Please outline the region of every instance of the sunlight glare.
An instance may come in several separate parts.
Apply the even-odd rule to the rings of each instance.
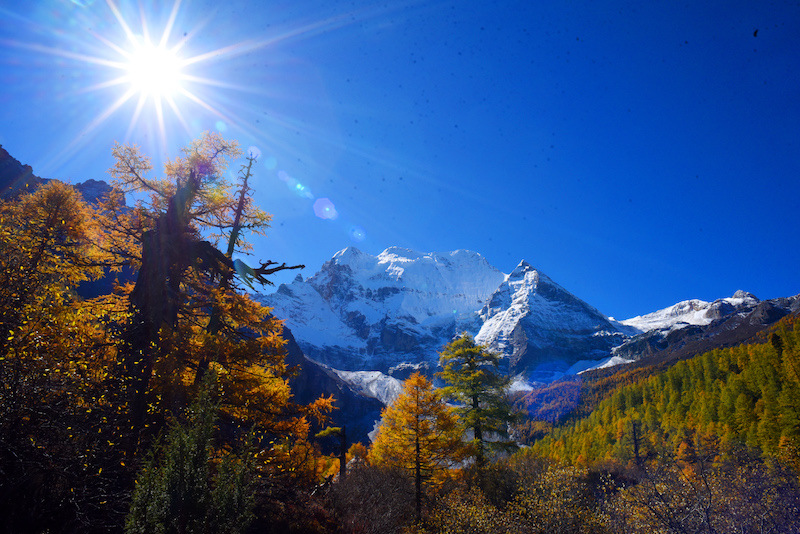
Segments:
[[[182,62],[173,51],[169,50],[162,46],[155,46],[148,42],[138,45],[134,52],[130,55],[127,67],[128,71],[128,80],[140,95],[159,97],[170,97],[181,89],[181,72]]]

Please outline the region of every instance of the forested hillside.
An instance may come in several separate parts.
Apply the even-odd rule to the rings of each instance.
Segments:
[[[533,450],[557,460],[584,464],[612,458],[627,461],[634,455],[651,456],[668,446],[676,450],[690,442],[692,436],[718,437],[723,443],[740,442],[767,455],[778,456],[797,463],[796,445],[800,436],[800,350],[797,320],[793,317],[782,320],[766,342],[747,344],[733,348],[715,350],[678,363],[665,371],[619,386],[586,417],[576,418],[556,428],[534,444]]]

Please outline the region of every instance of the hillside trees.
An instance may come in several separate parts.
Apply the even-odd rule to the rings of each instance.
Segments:
[[[800,437],[800,407],[797,400],[800,394],[794,369],[799,347],[797,321],[789,317],[778,323],[768,342],[715,350],[678,363],[664,371],[618,387],[585,418],[576,419],[556,428],[532,446],[540,453],[561,461],[586,463],[611,458],[627,462],[639,455],[650,456],[690,445],[695,436],[717,436],[725,443],[742,443],[772,457],[780,457],[791,464],[797,464],[796,446]]]
[[[402,391],[398,398],[382,412],[382,422],[369,453],[369,460],[373,465],[401,468],[413,477],[415,485],[415,499],[417,518],[421,515],[423,483],[444,472],[458,460],[461,447],[461,433],[454,410],[446,405],[430,380],[419,373],[414,373],[404,382]]]
[[[440,354],[440,366],[444,369],[436,375],[448,385],[443,390],[443,395],[457,403],[462,426],[471,431],[472,439],[470,454],[478,467],[485,466],[488,452],[513,449],[515,445],[508,435],[508,425],[517,419],[506,396],[506,391],[511,379],[498,373],[500,355],[476,343],[470,335],[464,333],[445,347]]]
[[[304,406],[292,402],[279,321],[242,291],[241,284],[269,284],[268,275],[290,267],[267,261],[251,267],[232,256],[248,252],[247,234],[265,231],[270,217],[253,205],[249,183],[253,158],[242,168],[235,186],[226,181],[225,164],[239,153],[236,144],[208,134],[186,148],[182,157],[168,163],[163,180],[149,178],[150,162],[134,147],[115,147],[115,189],[95,208],[85,203],[71,187],[53,180],[33,193],[0,202],[0,468],[0,505],[6,525],[13,531],[108,531],[119,526],[135,470],[150,442],[166,424],[183,425],[185,408],[198,391],[203,375],[213,370],[221,390],[216,438],[229,445],[246,430],[255,427],[252,467],[258,474],[260,500],[279,499],[316,478],[315,452],[308,438],[312,419],[324,420],[332,401],[325,398]],[[79,283],[124,269],[137,280],[117,286],[114,294],[83,301],[74,290]],[[138,199],[132,208],[125,205],[126,192]]]

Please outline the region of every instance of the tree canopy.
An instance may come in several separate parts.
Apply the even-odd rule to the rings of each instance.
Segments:
[[[258,479],[257,493],[275,495],[275,488],[301,487],[316,480],[318,467],[310,432],[313,421],[324,422],[333,404],[329,397],[302,406],[292,401],[281,322],[244,292],[242,287],[270,283],[269,274],[292,267],[272,261],[257,262],[251,267],[232,255],[248,254],[248,235],[265,232],[271,217],[253,205],[249,182],[255,159],[245,161],[234,184],[228,183],[226,165],[240,154],[237,144],[207,133],[166,166],[162,179],[149,178],[150,162],[136,147],[114,147],[113,190],[95,206],[87,204],[71,186],[52,180],[35,191],[0,201],[0,471],[0,500],[6,524],[13,531],[110,531],[121,526],[111,518],[123,517],[134,474],[150,449],[157,457],[171,454],[169,448],[150,447],[163,428],[192,428],[192,415],[185,410],[198,394],[204,373],[215,375],[219,390],[211,454],[224,461],[234,449],[238,439],[252,429],[251,475]],[[81,283],[103,277],[117,277],[115,292],[86,301],[76,290]],[[133,194],[134,205],[126,205],[125,194]]]
[[[417,372],[413,374],[404,382],[402,391],[396,400],[382,412],[382,422],[369,453],[369,460],[373,464],[400,468],[412,474],[415,481],[417,514],[420,515],[423,483],[448,469],[459,459],[461,444],[461,433],[454,410],[446,405],[439,393],[425,376]]]
[[[516,444],[509,438],[508,425],[517,419],[506,396],[506,390],[510,383],[510,378],[501,374],[498,370],[500,355],[479,344],[468,333],[464,333],[443,348],[439,362],[443,370],[435,375],[442,379],[446,385],[442,390],[445,397],[457,403],[457,408],[462,426],[471,431],[472,437],[470,452],[479,467],[485,465],[488,451],[513,449]]]

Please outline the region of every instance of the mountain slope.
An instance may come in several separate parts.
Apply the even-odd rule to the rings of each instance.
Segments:
[[[771,329],[771,333],[751,342],[703,353],[659,371],[631,378],[617,384],[585,417],[568,419],[533,445],[542,454],[564,461],[592,461],[612,457],[625,461],[630,460],[633,453],[631,432],[638,432],[643,448],[639,452],[646,456],[648,446],[666,445],[678,448],[687,435],[718,435],[728,442],[733,438],[772,455],[790,452],[797,461],[797,451],[785,446],[799,436],[797,422],[797,400],[800,388],[796,370],[800,361],[800,325],[796,315],[786,317]]]
[[[487,345],[507,356],[507,368],[510,373],[523,375],[536,380],[552,379],[553,373],[562,373],[579,360],[597,360],[607,357],[613,347],[623,342],[624,336],[603,314],[575,296],[523,261],[505,279],[479,314],[482,324],[475,340]]]
[[[711,303],[695,299],[680,302],[670,307],[648,314],[621,321],[621,323],[643,332],[676,328],[682,328],[688,325],[707,325],[714,321],[741,309],[751,307],[759,303],[759,299],[749,293],[739,290],[732,297],[717,300]]]

